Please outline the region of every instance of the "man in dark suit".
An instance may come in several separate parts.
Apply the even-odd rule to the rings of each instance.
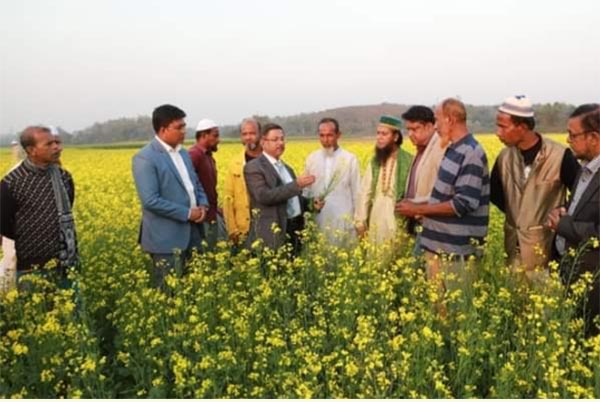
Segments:
[[[161,105],[154,110],[152,118],[153,127],[156,133],[156,137],[133,157],[133,174],[136,187],[142,206],[142,222],[140,230],[140,242],[143,250],[150,254],[154,262],[153,279],[155,286],[163,288],[165,276],[174,268],[180,265],[184,267],[186,259],[190,256],[192,249],[200,249],[202,238],[200,223],[204,220],[208,206],[208,201],[204,190],[198,179],[187,151],[181,147],[186,133],[185,113],[180,109],[171,105]]]
[[[590,272],[594,277],[592,285],[586,296],[586,301],[581,309],[586,325],[585,332],[587,336],[598,334],[600,328],[593,322],[595,318],[600,316],[600,249],[597,244],[600,234],[600,104],[587,104],[579,107],[573,112],[568,121],[568,142],[575,156],[582,161],[583,165],[577,178],[574,190],[569,205],[557,208],[549,214],[547,225],[556,232],[555,249],[557,259],[565,255],[570,248],[576,249],[586,243],[590,243],[590,239],[595,238],[595,248],[593,242],[579,258],[579,261],[570,261],[564,258],[561,270],[561,275],[567,286],[574,282],[585,272]]]
[[[250,247],[255,240],[260,239],[264,241],[265,246],[275,249],[285,243],[287,233],[295,255],[300,251],[300,244],[297,232],[303,229],[304,225],[303,214],[304,210],[303,205],[304,201],[301,196],[302,189],[312,184],[315,180],[315,176],[307,175],[296,177],[292,168],[280,160],[285,148],[285,135],[281,126],[274,124],[267,124],[263,129],[260,140],[263,151],[261,156],[247,163],[244,167],[244,175],[250,198],[250,207],[252,212],[251,225],[247,243]]]

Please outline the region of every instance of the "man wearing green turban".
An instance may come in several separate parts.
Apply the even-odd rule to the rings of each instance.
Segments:
[[[356,209],[355,218],[356,229],[360,237],[367,235],[370,241],[376,244],[381,244],[394,238],[397,230],[398,221],[394,213],[395,204],[404,197],[408,173],[413,157],[401,147],[402,142],[401,123],[400,119],[390,116],[382,116],[377,127],[375,154],[369,163],[362,180],[360,201]]]

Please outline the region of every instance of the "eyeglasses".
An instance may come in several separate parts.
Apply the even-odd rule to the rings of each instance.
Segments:
[[[574,133],[568,132],[568,139],[573,140],[578,137],[595,131],[591,130],[587,130],[589,131],[585,131],[578,133]]]
[[[285,141],[284,137],[280,137],[276,138],[268,139],[270,138],[264,138],[264,141],[275,142],[285,142]]]

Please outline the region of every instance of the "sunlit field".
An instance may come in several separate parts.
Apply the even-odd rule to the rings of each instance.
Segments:
[[[73,175],[76,186],[75,209],[82,268],[75,276],[79,292],[57,290],[40,278],[32,279],[33,292],[10,291],[0,296],[0,397],[111,397],[284,398],[491,397],[497,398],[558,397],[600,398],[600,337],[585,340],[581,335],[582,323],[573,312],[586,283],[578,283],[568,297],[552,265],[550,278],[544,284],[530,285],[503,266],[502,215],[493,207],[489,235],[483,259],[476,267],[478,279],[466,288],[442,295],[448,311],[443,319],[435,308],[441,301],[437,291],[426,282],[422,268],[412,255],[412,239],[402,238],[395,249],[375,249],[366,243],[349,250],[328,246],[315,229],[308,227],[303,255],[292,261],[286,257],[286,249],[275,251],[256,249],[233,254],[224,241],[216,252],[194,257],[188,276],[169,276],[167,295],[150,286],[150,260],[137,245],[141,213],[131,174],[131,159],[137,149],[107,149],[80,148],[64,150],[62,162]],[[321,145],[316,140],[289,141],[283,158],[300,174],[307,155]],[[216,155],[220,189],[230,157],[243,151],[239,143],[222,144]],[[347,140],[341,146],[357,154],[364,170],[372,152],[373,141]],[[479,135],[491,165],[503,146],[494,135]],[[0,152],[0,172],[6,172],[14,162],[6,149]],[[405,147],[414,154],[414,148],[406,140]],[[565,135],[552,136],[564,144]]]

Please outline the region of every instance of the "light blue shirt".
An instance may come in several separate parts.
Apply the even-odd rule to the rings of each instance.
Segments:
[[[281,161],[274,158],[266,153],[263,153],[278,173],[279,176],[283,183],[286,184],[290,183],[294,180],[285,166]],[[286,210],[288,219],[291,219],[301,215],[301,208],[299,196],[295,196],[287,200],[287,205]]]

